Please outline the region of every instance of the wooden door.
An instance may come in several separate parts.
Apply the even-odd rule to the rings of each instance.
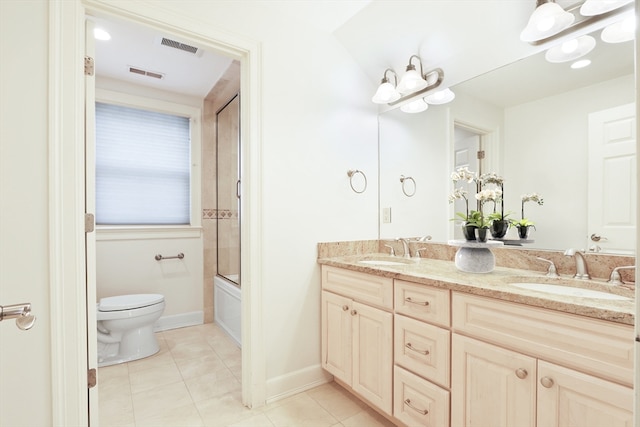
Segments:
[[[547,427],[564,426],[597,427],[605,426],[610,427],[631,427],[633,423],[633,392],[631,388],[620,385],[543,361],[538,361],[537,413],[538,425]]]
[[[536,425],[536,359],[527,356],[453,333],[452,342],[452,387],[451,392],[452,406],[451,426],[533,427]]]
[[[601,249],[609,252],[625,254],[633,254],[635,250],[636,204],[636,147],[635,104],[632,103],[590,114],[589,119],[588,216],[587,247],[595,251]]]
[[[352,317],[351,312],[353,304],[350,299],[326,291],[322,291],[322,367],[333,375],[347,384],[351,386],[352,368]]]
[[[354,301],[353,332],[353,379],[352,388],[370,402],[388,414],[392,414],[393,344],[393,319],[392,314]]]

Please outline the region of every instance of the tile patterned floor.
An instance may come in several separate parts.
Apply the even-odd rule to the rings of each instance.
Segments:
[[[318,427],[388,427],[393,425],[336,384],[329,383],[253,410],[244,407],[241,402],[241,350],[214,323],[166,331],[157,334],[161,352],[149,358],[98,369],[100,425],[104,427],[182,426],[287,427],[309,426]]]

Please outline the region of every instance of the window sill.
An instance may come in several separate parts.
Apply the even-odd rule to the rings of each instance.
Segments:
[[[202,234],[202,227],[196,226],[96,226],[96,240],[100,241],[115,240],[135,240],[166,239],[189,238],[200,238]]]

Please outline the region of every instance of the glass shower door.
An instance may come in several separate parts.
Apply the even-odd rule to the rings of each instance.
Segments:
[[[240,174],[240,154],[239,150],[240,140],[239,126],[240,114],[238,94],[233,99],[218,111],[216,115],[216,123],[217,145],[216,149],[217,177],[217,189],[216,193],[217,213],[217,274],[240,286]]]

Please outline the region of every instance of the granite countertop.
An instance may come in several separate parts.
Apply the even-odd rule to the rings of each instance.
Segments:
[[[565,312],[628,325],[634,325],[635,301],[634,290],[623,286],[615,286],[600,280],[577,280],[570,277],[550,278],[539,272],[501,267],[497,267],[490,273],[466,273],[458,270],[453,262],[426,258],[409,259],[381,254],[367,254],[365,255],[353,255],[318,259],[319,264],[337,267],[451,290]],[[628,297],[623,300],[614,300],[553,294],[545,292],[523,289],[512,285],[519,282],[553,284],[601,291]],[[390,265],[376,264],[380,261],[393,263]],[[361,263],[362,261],[375,262],[372,264]]]

